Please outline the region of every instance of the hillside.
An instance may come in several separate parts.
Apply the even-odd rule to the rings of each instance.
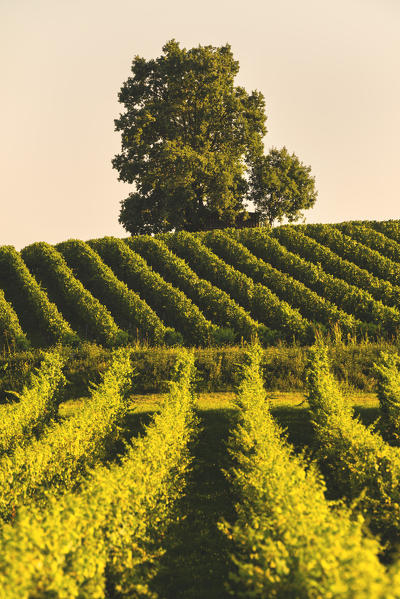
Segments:
[[[335,325],[346,337],[393,337],[400,329],[400,221],[369,222],[349,222],[332,225],[300,225],[247,229],[132,237],[124,240],[109,237],[88,241],[70,240],[54,246],[41,242],[30,245],[18,252],[11,246],[0,246],[0,346],[19,345],[47,346],[57,342],[76,343],[81,339],[89,339],[109,347],[137,339],[153,344],[217,345],[249,339],[257,333],[265,345],[280,340],[307,344],[313,342],[317,330],[330,331]]]

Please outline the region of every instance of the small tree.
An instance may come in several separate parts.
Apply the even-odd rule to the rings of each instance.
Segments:
[[[261,216],[261,220],[272,225],[275,220],[282,221],[285,217],[290,222],[294,222],[303,216],[301,211],[312,207],[316,201],[317,193],[315,189],[315,180],[310,173],[312,168],[301,163],[295,154],[290,155],[285,146],[281,149],[272,148],[268,155],[258,157],[253,166],[250,179],[250,192],[249,197],[255,205],[257,211]]]
[[[228,44],[221,47],[201,46],[187,50],[180,48],[178,42],[172,40],[163,47],[163,56],[148,61],[136,55],[132,65],[132,75],[123,85],[118,99],[126,109],[115,122],[116,130],[121,132],[122,151],[113,159],[113,167],[119,171],[119,179],[135,185],[135,189],[122,203],[119,221],[131,234],[161,232],[173,229],[200,230],[211,226],[234,226],[237,219],[244,216],[249,176],[254,161],[263,154],[262,138],[265,134],[265,103],[263,95],[255,90],[249,94],[242,88],[233,84],[239,69]]]

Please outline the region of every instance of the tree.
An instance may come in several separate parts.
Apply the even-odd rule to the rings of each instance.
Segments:
[[[122,142],[121,153],[113,158],[113,167],[119,171],[119,180],[135,185],[135,190],[121,203],[120,222],[131,234],[161,232],[174,229],[200,230],[211,226],[231,226],[246,217],[245,204],[249,190],[248,182],[253,163],[263,155],[262,139],[266,132],[265,100],[258,90],[248,94],[243,87],[234,86],[234,79],[239,69],[228,44],[222,47],[202,46],[186,50],[172,39],[163,48],[163,54],[155,60],[147,60],[136,55],[132,64],[132,74],[122,86],[118,99],[126,109],[115,122],[116,130],[121,132]]]
[[[290,155],[285,146],[281,149],[272,148],[268,155],[257,158],[253,166],[250,182],[251,191],[249,196],[255,205],[257,211],[261,217],[261,221],[268,222],[271,226],[275,220],[282,221],[285,216],[291,223],[303,216],[301,211],[312,207],[315,203],[317,195],[315,188],[315,179],[311,175],[311,167],[302,164],[294,153]]]

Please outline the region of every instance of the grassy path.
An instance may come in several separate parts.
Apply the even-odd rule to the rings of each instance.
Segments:
[[[170,533],[167,546],[167,551],[162,561],[162,571],[154,582],[154,588],[161,599],[223,599],[229,596],[224,586],[229,571],[230,561],[226,539],[217,528],[217,522],[223,517],[229,519],[233,518],[233,507],[228,485],[220,467],[228,467],[229,458],[225,446],[229,431],[232,409],[216,409],[199,411],[201,431],[197,444],[193,449],[193,466],[186,494],[179,507],[181,512],[186,517]]]

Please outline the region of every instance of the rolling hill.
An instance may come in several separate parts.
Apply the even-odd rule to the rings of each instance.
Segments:
[[[115,346],[134,340],[147,341],[150,345],[179,343],[201,346],[248,340],[257,334],[265,345],[281,341],[307,344],[313,341],[318,330],[329,331],[334,327],[344,335],[359,338],[394,337],[400,329],[400,221],[364,222],[360,221],[328,225],[287,225],[274,228],[230,229],[196,233],[181,232],[161,235],[132,237],[125,240],[109,237],[87,241],[69,240],[53,246],[43,242],[35,243],[18,252],[11,246],[0,246],[0,346],[29,345],[43,347],[57,343],[78,343],[80,339],[89,339],[106,346]]]

